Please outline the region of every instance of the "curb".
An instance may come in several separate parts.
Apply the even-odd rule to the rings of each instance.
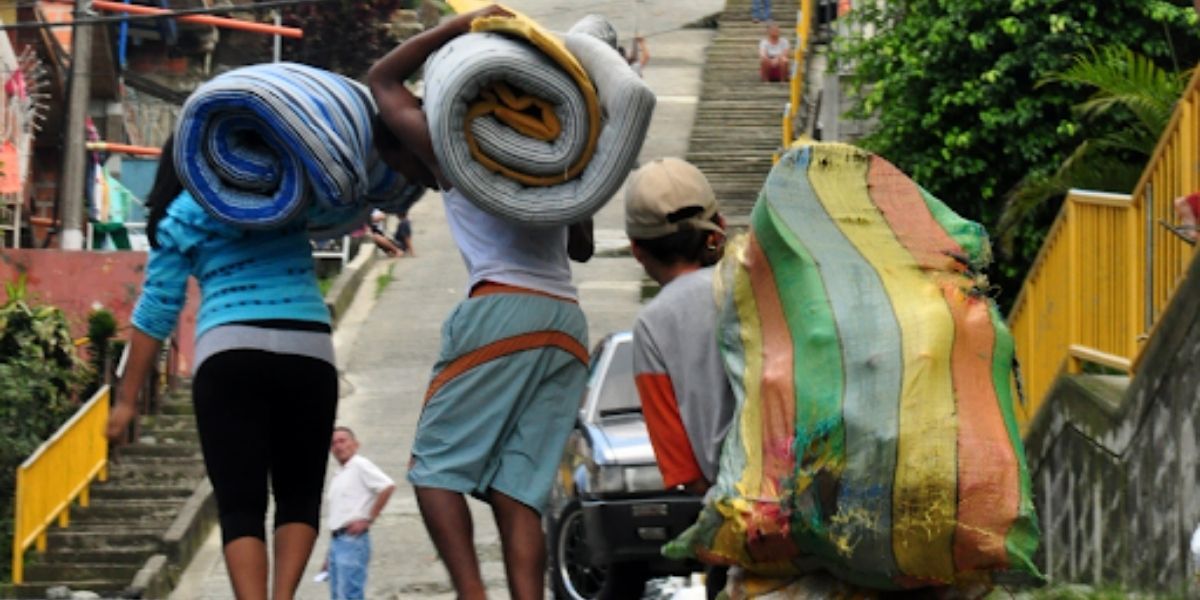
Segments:
[[[150,557],[134,577],[129,587],[121,596],[125,598],[162,598],[169,594],[171,588],[168,579],[168,569],[167,556],[163,554],[155,554]]]
[[[330,312],[335,329],[341,318],[353,300],[365,277],[378,260],[378,254],[375,250],[375,246],[364,242],[356,255],[342,270],[326,294],[324,300]]]
[[[179,577],[189,564],[217,522],[218,516],[215,498],[210,481],[205,476],[196,487],[160,540],[160,553],[150,556],[135,576],[123,596],[127,598],[165,598],[178,582]]]

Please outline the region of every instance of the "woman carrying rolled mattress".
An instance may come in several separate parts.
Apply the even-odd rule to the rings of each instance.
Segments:
[[[403,84],[433,52],[468,30],[476,17],[508,14],[504,9],[494,6],[459,16],[398,46],[372,67],[367,78],[384,123],[440,181],[450,229],[470,274],[468,294],[444,324],[441,355],[436,364],[414,440],[408,478],[413,485],[425,525],[443,560],[459,599],[482,599],[486,596],[472,537],[471,517],[465,499],[466,493],[490,503],[499,528],[511,598],[519,600],[540,599],[544,592],[545,550],[540,517],[547,502],[562,450],[573,423],[587,374],[587,326],[577,300],[568,259],[584,261],[592,256],[591,224],[536,228],[505,220],[479,208],[445,178],[435,156],[426,118],[419,101]],[[426,98],[427,106],[438,99]]]
[[[129,358],[107,429],[109,440],[118,441],[135,415],[137,393],[185,303],[187,279],[195,276],[203,297],[197,314],[193,398],[203,457],[217,500],[225,560],[235,595],[241,599],[267,599],[269,570],[272,574],[272,599],[292,599],[317,537],[321,496],[339,392],[329,315],[317,285],[305,219],[298,219],[273,230],[242,230],[214,219],[183,187],[177,174],[170,140],[165,144],[149,199],[150,213],[147,233],[152,246],[143,287],[131,319],[133,326]],[[265,537],[268,481],[275,500],[273,569],[269,568]]]

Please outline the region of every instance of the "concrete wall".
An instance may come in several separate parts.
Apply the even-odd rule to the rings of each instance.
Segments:
[[[1120,584],[1130,589],[1200,598],[1200,588],[1190,556],[1189,541],[1200,520],[1200,438],[1200,262],[1194,262],[1146,348],[1135,378],[1125,386],[1118,379],[1093,376],[1062,378],[1025,437],[1043,534],[1042,567],[1053,580],[1105,584]]]
[[[130,315],[141,289],[147,254],[143,252],[111,252],[105,253],[50,250],[0,250],[0,282],[12,282],[25,273],[27,294],[34,303],[55,305],[65,312],[76,337],[86,335],[86,316],[96,306],[103,306],[116,316],[120,329],[118,336],[127,340]],[[192,362],[196,311],[200,294],[192,279],[189,283],[189,297],[176,331],[180,352],[180,368],[183,374],[189,373]]]

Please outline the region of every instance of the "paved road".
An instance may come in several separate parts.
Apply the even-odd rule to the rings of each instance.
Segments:
[[[412,210],[417,258],[383,260],[368,277],[334,338],[344,379],[338,421],[355,429],[362,443],[361,452],[398,480],[398,490],[372,530],[374,549],[368,589],[368,598],[453,598],[447,576],[422,525],[410,485],[404,481],[405,466],[426,381],[436,356],[441,321],[464,294],[465,272],[444,221],[442,205],[436,194],[430,194]],[[690,2],[615,0],[583,3],[577,0],[513,0],[507,3],[555,29],[562,30],[589,11],[611,16],[626,40],[635,27],[646,35],[652,59],[645,71],[646,80],[660,99],[641,158],[684,154],[696,103],[704,51],[712,32],[680,27],[723,8],[720,0],[694,0]],[[599,258],[574,269],[593,343],[608,332],[628,328],[639,305],[643,274],[634,259],[619,255]],[[219,538],[214,534],[183,577],[172,598],[231,598],[219,549]],[[471,501],[476,523],[476,541],[490,593],[495,598],[508,598],[498,537],[487,506]],[[613,251],[624,243],[621,195],[596,216],[598,245]],[[299,594],[304,599],[328,598],[328,587],[312,582],[326,549],[327,538],[320,539]]]

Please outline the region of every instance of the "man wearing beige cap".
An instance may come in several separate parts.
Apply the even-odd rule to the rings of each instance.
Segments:
[[[645,164],[631,175],[626,188],[626,227],[633,253],[648,275],[663,287],[656,297],[638,313],[634,328],[634,373],[646,423],[665,486],[703,495],[716,479],[720,448],[732,420],[735,400],[718,349],[716,333],[717,309],[712,290],[714,265],[725,247],[724,220],[718,212],[715,196],[705,176],[694,166],[677,158],[664,158]],[[724,571],[708,573],[709,598],[723,587]]]

